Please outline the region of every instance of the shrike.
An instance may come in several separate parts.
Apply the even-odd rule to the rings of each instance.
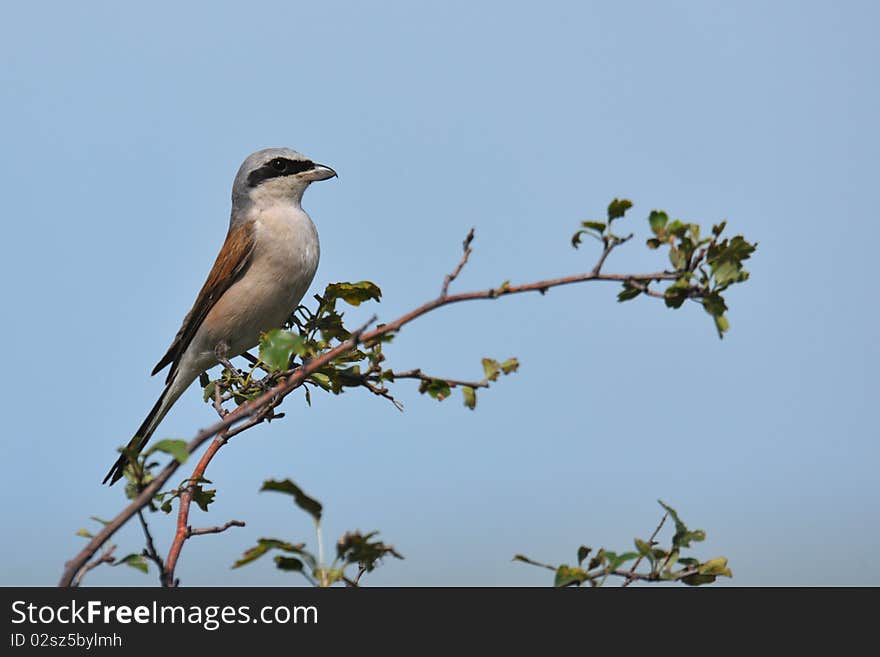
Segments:
[[[199,375],[219,362],[219,357],[232,358],[257,345],[261,332],[281,327],[305,294],[315,274],[319,259],[319,242],[316,229],[309,216],[300,206],[303,193],[310,183],[337,176],[330,167],[315,163],[299,153],[287,148],[271,148],[252,153],[242,164],[233,183],[231,215],[228,234],[204,285],[167,352],[152,371],[152,375],[171,365],[163,392],[129,443],[128,448],[140,453],[168,410]],[[122,477],[129,458],[122,454],[102,482],[113,484]]]

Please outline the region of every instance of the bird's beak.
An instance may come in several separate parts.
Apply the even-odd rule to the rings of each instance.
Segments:
[[[313,168],[306,171],[301,174],[302,178],[310,182],[325,180],[334,177],[338,177],[337,173],[331,168],[327,166],[319,164],[315,164]]]

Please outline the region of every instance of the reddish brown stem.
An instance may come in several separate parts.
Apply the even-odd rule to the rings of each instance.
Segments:
[[[216,437],[209,446],[198,463],[191,476],[190,481],[180,495],[178,516],[176,533],[168,554],[165,566],[165,578],[162,586],[169,587],[177,586],[179,582],[175,577],[175,569],[183,544],[191,536],[188,522],[189,510],[192,499],[194,487],[203,479],[205,471],[216,453],[226,443],[226,434],[221,434]]]

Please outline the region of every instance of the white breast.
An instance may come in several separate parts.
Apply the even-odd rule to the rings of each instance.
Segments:
[[[295,304],[299,301],[310,283],[316,271],[319,259],[319,242],[317,232],[310,218],[302,209],[285,207],[275,210],[264,211],[257,216],[255,223],[255,246],[250,265],[262,276],[269,276],[281,293],[286,288],[291,295],[296,297]],[[266,284],[273,285],[271,280],[267,280]],[[300,290],[299,295],[295,294],[296,290]]]

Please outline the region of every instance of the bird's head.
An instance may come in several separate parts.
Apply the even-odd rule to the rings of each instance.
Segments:
[[[292,203],[299,205],[303,194],[310,183],[338,176],[332,168],[314,162],[305,156],[289,148],[268,148],[253,153],[244,160],[237,174],[233,185],[232,198],[234,208],[255,204]]]

